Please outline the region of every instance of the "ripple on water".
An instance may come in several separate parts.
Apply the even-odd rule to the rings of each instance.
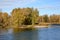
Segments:
[[[57,27],[53,26],[55,27],[43,28],[38,28],[35,30],[31,31],[27,31],[21,32],[13,33],[11,29],[10,28],[7,32],[6,30],[4,34],[4,32],[0,33],[3,35],[0,35],[0,40],[60,40],[60,27]]]

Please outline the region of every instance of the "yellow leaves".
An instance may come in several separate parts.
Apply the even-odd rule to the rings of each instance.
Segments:
[[[4,12],[5,13],[1,12],[0,13],[0,23],[1,25],[0,26],[3,27],[8,27],[9,23],[9,19],[8,21],[9,17],[8,13]]]

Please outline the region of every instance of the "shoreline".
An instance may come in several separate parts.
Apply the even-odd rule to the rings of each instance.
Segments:
[[[48,28],[48,26],[35,26],[35,28]]]

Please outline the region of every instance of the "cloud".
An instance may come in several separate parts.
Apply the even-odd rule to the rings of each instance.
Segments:
[[[0,8],[7,7],[16,6],[29,4],[37,1],[35,0],[0,0]]]
[[[21,4],[24,3],[24,4],[27,3],[31,3],[37,1],[35,0],[2,0],[1,2],[0,0],[0,4],[6,4],[4,3],[8,4],[11,3],[9,4],[13,3],[11,4],[16,3],[22,2],[21,3]]]
[[[12,6],[13,1],[11,0],[0,0],[0,8]]]
[[[37,0],[20,0],[23,2],[35,2]]]
[[[52,5],[48,6],[50,5],[46,5],[44,6],[37,6],[38,9],[47,9],[58,10],[60,9],[60,6],[54,6]]]

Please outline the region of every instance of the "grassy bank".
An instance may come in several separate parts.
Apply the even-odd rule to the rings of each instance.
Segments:
[[[35,28],[33,28],[33,25],[27,25],[23,27],[13,28],[14,32],[18,32],[27,31],[35,30]]]
[[[14,30],[14,32],[18,32],[27,31],[35,30],[37,28],[48,28],[48,25],[46,24],[42,24],[44,25],[26,25],[23,27],[13,28]]]
[[[12,27],[14,32],[18,32],[27,31],[35,30],[37,28],[48,28],[49,23],[41,23],[39,24],[35,25],[37,24],[33,25],[23,25],[19,27],[14,28]],[[4,29],[8,30],[10,28],[1,28]]]

